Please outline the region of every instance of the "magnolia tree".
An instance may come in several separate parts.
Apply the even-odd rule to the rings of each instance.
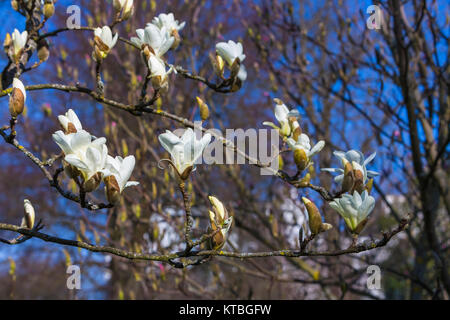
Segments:
[[[327,270],[347,256],[378,251],[408,226],[409,220],[406,213],[391,230],[366,230],[378,201],[372,190],[379,173],[370,169],[376,153],[365,156],[356,144],[344,151],[311,137],[309,119],[274,96],[273,103],[265,103],[274,112],[259,124],[277,140],[261,142],[250,137],[249,130],[225,137],[219,129],[228,127],[222,116],[234,111],[216,106],[241,93],[246,102],[255,98],[244,86],[254,84],[248,65],[255,66],[254,60],[244,67],[251,54],[239,40],[240,36],[215,42],[212,35],[194,41],[189,38],[198,28],[198,12],[194,10],[192,21],[184,21],[169,11],[158,13],[152,0],[148,6],[128,0],[86,5],[99,19],[88,19],[88,25],[53,29],[48,25],[60,5],[53,1],[13,0],[10,5],[24,17],[25,27],[18,26],[5,36],[4,49],[8,60],[2,75],[2,96],[9,105],[9,118],[0,129],[4,141],[40,171],[42,180],[48,181],[47,192],[81,208],[71,219],[80,222],[69,234],[51,226],[58,223],[57,218],[46,221],[46,214],[25,198],[23,220],[0,221],[0,229],[18,234],[13,237],[0,239],[4,244],[15,245],[41,240],[103,254],[118,265],[126,266],[137,282],[145,283],[143,297],[151,297],[147,290],[156,291],[173,287],[202,296],[223,297],[230,296],[211,289],[213,280],[197,278],[196,268],[214,276],[215,285],[226,287],[223,277],[236,273],[282,283],[301,283],[321,287],[325,297],[335,297],[327,286],[361,295],[356,286],[365,272],[354,278],[354,266],[343,261],[341,279],[335,280]],[[46,96],[50,90],[62,91],[69,95],[82,95],[103,106],[105,128],[102,132],[91,123],[82,123],[77,115],[83,107],[65,107],[55,116],[50,106],[44,106],[45,121],[59,123],[60,129],[42,137],[50,150],[58,150],[52,155],[20,141],[33,141],[32,132],[21,130],[21,122],[38,121],[27,109],[34,110],[29,97],[41,90]],[[63,50],[51,47],[54,39],[80,33],[90,44],[90,49],[82,46],[90,85],[76,81],[80,75],[68,66],[79,63],[67,51],[78,50],[77,42]],[[65,81],[37,84],[30,75],[53,59],[62,59],[57,65],[57,78]],[[113,273],[119,297],[136,297],[137,289],[121,276]],[[247,161],[245,168],[258,168],[258,196],[253,193],[254,183],[247,178],[242,165],[228,160],[236,156]],[[318,155],[331,151],[336,158],[336,168],[319,167]],[[265,159],[256,156],[261,145],[282,146]],[[333,211],[333,220],[325,220],[321,210]],[[330,231],[342,235],[339,241],[326,236]],[[198,96],[192,99],[192,83],[200,89]],[[322,184],[324,177],[334,176],[334,184]],[[167,273],[173,274],[174,284],[165,284]],[[275,198],[271,184],[284,191]],[[212,171],[215,167],[222,171],[229,181]],[[179,96],[176,90],[183,86],[187,94]],[[258,265],[258,258],[269,262],[265,267]],[[246,202],[230,197],[230,193],[244,198]],[[98,222],[98,215],[106,215],[108,219]],[[209,289],[202,289],[202,281],[207,281]],[[239,144],[248,137],[248,146]],[[292,212],[292,218],[286,218],[285,212]],[[69,264],[71,255],[64,249]],[[52,56],[58,50],[62,58]],[[145,76],[136,76],[137,68]],[[178,284],[188,281],[187,288]],[[59,233],[54,236],[45,229]]]

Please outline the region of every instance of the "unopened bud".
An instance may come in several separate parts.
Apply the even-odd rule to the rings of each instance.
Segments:
[[[312,174],[308,173],[300,180],[299,185],[299,187],[308,187],[310,183],[311,179],[311,175]]]
[[[208,119],[210,114],[208,105],[200,98],[198,97],[196,97],[198,105],[199,105],[201,119],[204,121]]]
[[[308,199],[302,196],[302,200],[306,207],[308,214],[309,226],[312,234],[317,234],[321,232],[322,226],[322,219],[319,211],[315,204]]]
[[[12,43],[12,39],[10,34],[8,32],[5,37],[3,45],[4,45],[4,50],[7,51],[11,44]]]
[[[16,11],[18,11],[18,1],[16,0],[12,0],[11,3],[12,8]]]
[[[24,202],[24,217],[22,220],[21,227],[25,227],[29,229],[31,229],[34,227],[35,219],[35,212],[34,208],[31,203],[28,199],[25,199]]]
[[[298,148],[294,150],[294,160],[297,166],[297,167],[300,172],[306,169],[307,166],[309,162],[309,159],[304,150],[300,148]]]
[[[217,76],[221,78],[223,78],[224,70],[225,63],[222,57],[218,55],[215,55],[211,54],[210,57],[211,63]]]
[[[332,225],[327,223],[323,223],[321,227],[321,228],[320,232],[324,232],[331,229],[333,227]]]
[[[13,87],[12,92],[10,96],[9,103],[9,110],[12,117],[16,117],[22,113],[24,109],[26,98],[26,92],[23,84],[19,79],[15,78],[14,77],[13,83]]]
[[[49,48],[48,43],[45,39],[41,39],[43,40],[39,41],[37,49],[38,51],[38,55],[39,61],[43,62],[47,60],[49,57]]]
[[[55,10],[55,8],[53,2],[48,2],[44,4],[44,15],[45,19],[49,19],[54,14]]]

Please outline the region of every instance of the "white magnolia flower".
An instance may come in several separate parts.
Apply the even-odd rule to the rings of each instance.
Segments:
[[[114,0],[113,3],[114,7],[118,12],[122,11],[122,16],[125,20],[126,19],[132,14],[133,8],[133,0]]]
[[[311,148],[310,141],[309,137],[305,134],[301,133],[298,138],[296,142],[293,138],[288,138],[287,142],[290,147],[293,151],[299,149],[303,150],[308,158],[309,158],[321,151],[325,145],[325,141],[321,140],[317,143],[315,144],[313,148]]]
[[[377,172],[366,169],[366,165],[372,161],[376,157],[376,152],[372,153],[366,160],[363,155],[360,151],[354,150],[347,151],[349,152],[335,151],[333,154],[340,159],[344,167],[347,162],[351,163],[354,170],[360,170],[363,174],[363,183],[365,184],[369,178],[377,176],[378,174]],[[344,168],[323,168],[320,170],[335,173],[341,173],[333,179],[339,183],[343,181],[344,177]]]
[[[167,129],[166,133],[160,134],[158,138],[162,146],[171,154],[172,162],[182,179],[186,179],[191,171],[195,170],[195,163],[201,156],[204,150],[211,140],[211,134],[207,133],[200,139],[196,139],[194,131],[189,127],[180,138]]]
[[[70,109],[64,114],[66,115],[59,115],[58,118],[60,124],[66,133],[74,133],[78,131],[82,130],[82,126],[75,112],[71,109]]]
[[[348,194],[343,194],[342,198],[334,199],[334,201],[330,202],[330,206],[337,211],[344,219],[349,229],[358,233],[361,231],[364,226],[365,222],[364,221],[368,216],[374,208],[375,204],[375,200],[372,196],[368,195],[367,189],[360,195],[356,190],[353,194],[353,196]],[[360,225],[361,222],[364,222],[364,225]],[[360,227],[357,229],[358,225]]]
[[[139,182],[132,181],[128,181],[134,168],[135,164],[135,156],[130,156],[123,158],[119,156],[115,158],[109,156],[107,157],[106,170],[108,171],[105,176],[104,181],[106,186],[105,189],[105,194],[109,202],[113,204],[119,202],[122,193],[125,188],[132,186],[138,185]]]
[[[35,221],[35,212],[34,208],[31,203],[28,199],[24,199],[24,216],[22,219],[20,228],[24,228],[33,229]]]
[[[96,28],[94,32],[95,38],[94,36],[95,44],[95,56],[97,60],[105,59],[110,50],[116,45],[118,38],[118,33],[116,33],[113,38],[112,32],[109,26],[105,26],[101,28]]]
[[[297,121],[294,121],[292,129],[289,119],[290,117],[298,118],[298,110],[289,110],[285,104],[279,99],[275,99],[276,104],[275,106],[274,113],[275,117],[279,123],[280,127],[276,126],[273,122],[263,122],[263,124],[271,127],[280,131],[281,134],[287,137],[291,135],[292,131],[296,129],[299,125]]]
[[[161,89],[166,92],[168,88],[168,75],[174,70],[171,66],[167,72],[166,68],[165,63],[159,58],[151,54],[148,61],[148,65],[151,72],[150,75],[154,89]]]
[[[86,189],[88,192],[97,188],[100,182],[103,174],[107,175],[109,173],[105,168],[107,156],[106,138],[99,138],[92,141],[92,136],[84,130],[80,130],[75,133],[70,133],[66,135],[63,131],[58,131],[53,134],[53,138],[65,154],[64,160],[71,165],[77,168],[81,173],[84,179]],[[87,183],[92,183],[88,185],[86,185]]]
[[[26,100],[26,91],[24,85],[21,80],[17,79],[19,78],[14,78],[13,80],[12,87],[12,91],[9,100],[9,109],[11,116],[16,117],[22,113],[23,112]]]
[[[21,33],[20,33],[16,28],[12,34],[12,39],[14,51],[14,57],[17,59],[19,56],[19,54],[26,44],[28,36],[28,32],[26,30]]]
[[[217,54],[221,56],[227,63],[230,68],[232,66],[236,59],[239,59],[240,64],[244,60],[246,56],[243,53],[243,47],[241,43],[235,43],[234,41],[230,40],[228,42],[221,42],[216,44],[216,50]]]
[[[135,186],[139,184],[139,182],[133,181],[128,181],[134,169],[135,165],[135,156],[128,156],[124,158],[118,156],[114,158],[108,155],[106,163],[106,168],[108,171],[108,175],[114,176],[117,182],[120,189],[120,194],[126,188],[131,186]]]
[[[147,24],[146,29],[137,29],[136,32],[139,37],[132,37],[131,42],[143,50],[147,44],[151,49],[150,53],[160,58],[172,47],[175,38],[171,36],[167,31],[166,27],[160,28],[153,24]]]
[[[152,24],[156,25],[157,27],[161,29],[165,27],[168,32],[172,35],[173,34],[173,30],[177,31],[177,32],[181,30],[185,27],[185,22],[179,23],[178,20],[175,20],[173,13],[165,14],[166,13],[162,13],[157,17],[156,17],[152,20]]]

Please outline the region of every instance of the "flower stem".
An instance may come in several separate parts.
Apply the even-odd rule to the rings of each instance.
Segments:
[[[186,182],[182,181],[179,183],[179,187],[183,197],[184,206],[186,215],[185,224],[185,229],[184,234],[185,236],[186,248],[185,252],[188,253],[190,252],[194,245],[190,235],[192,230],[193,222],[193,218],[192,218],[190,202],[189,196],[185,188],[185,183]]]

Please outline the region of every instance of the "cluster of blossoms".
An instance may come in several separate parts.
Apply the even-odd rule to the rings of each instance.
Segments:
[[[285,104],[279,99],[274,99],[275,104],[274,115],[280,125],[278,126],[271,122],[263,122],[264,125],[270,126],[279,131],[279,133],[288,144],[294,153],[294,159],[298,169],[300,172],[312,165],[311,158],[313,156],[322,150],[326,143],[322,140],[311,148],[310,139],[305,133],[303,133],[298,121],[299,114],[297,110],[289,110]]]
[[[134,156],[128,156],[124,158],[118,156],[114,158],[108,155],[108,152],[105,138],[95,138],[88,132],[84,130],[77,116],[73,110],[69,109],[65,115],[57,116],[62,129],[53,134],[53,139],[58,145],[64,153],[64,168],[66,173],[70,178],[75,179],[81,178],[81,185],[84,192],[91,192],[97,189],[102,181],[105,183],[105,191],[108,201],[113,204],[118,202],[122,193],[125,188],[139,184],[138,182],[132,181],[128,181],[135,166],[135,160]]]
[[[152,22],[147,24],[145,29],[137,29],[136,33],[138,37],[132,37],[131,42],[141,49],[147,61],[150,72],[150,75],[153,87],[157,90],[161,90],[164,92],[168,90],[168,75],[174,70],[171,66],[167,71],[165,62],[163,59],[164,54],[171,49],[176,49],[181,41],[179,31],[183,29],[185,25],[185,22],[179,23],[174,17],[173,13],[165,14],[164,13],[154,18]]]
[[[335,151],[334,155],[341,160],[343,168],[322,168],[322,171],[326,171],[340,174],[333,179],[337,182],[341,184],[341,193],[349,192],[351,194],[343,194],[342,198],[337,198],[330,202],[330,206],[338,212],[343,218],[351,232],[358,235],[363,229],[367,222],[368,217],[375,205],[375,200],[370,194],[373,184],[373,177],[378,176],[377,172],[366,169],[366,165],[372,161],[375,157],[377,153],[373,153],[366,159],[360,151],[355,150],[351,150],[347,152]]]
[[[337,151],[333,154],[341,161],[343,168],[324,168],[320,170],[340,174],[333,179],[341,185],[341,197],[337,198],[330,202],[330,206],[338,212],[343,218],[352,233],[358,234],[362,231],[375,204],[375,199],[369,195],[371,191],[373,183],[373,178],[379,173],[365,169],[366,165],[372,161],[376,155],[376,153],[371,154],[366,160],[360,151],[355,150],[351,150],[347,152]],[[289,110],[281,100],[275,99],[276,104],[274,114],[279,124],[279,126],[271,122],[262,123],[276,129],[289,146],[294,153],[294,160],[300,173],[312,165],[311,157],[321,151],[326,143],[322,140],[312,147],[311,146],[309,137],[303,133],[298,122],[298,112],[295,110]],[[333,227],[323,221],[318,209],[312,201],[304,197],[302,199],[308,213],[308,218],[310,229],[312,234],[317,234]],[[309,175],[307,174],[303,180],[307,178],[309,184]]]

